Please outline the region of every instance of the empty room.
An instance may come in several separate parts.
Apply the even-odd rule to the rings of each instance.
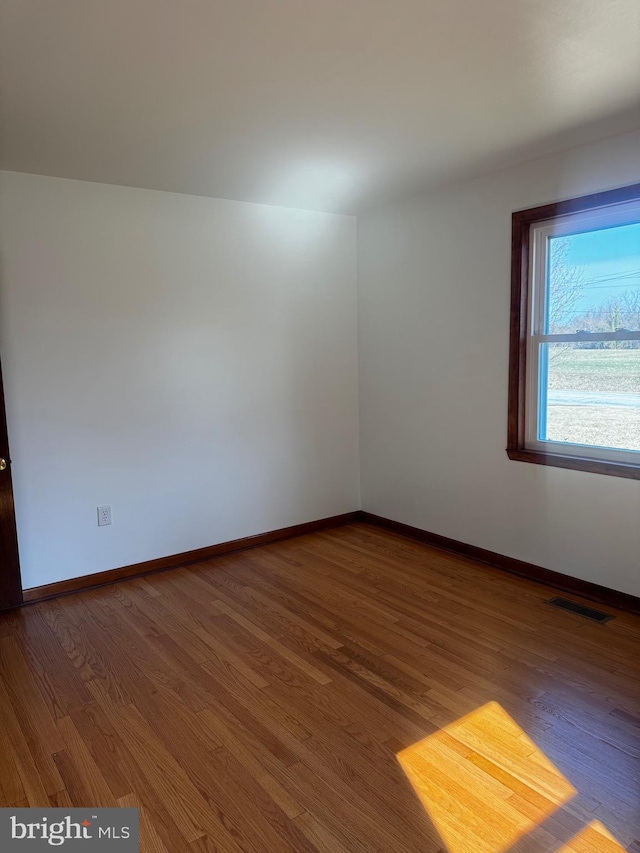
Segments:
[[[640,853],[640,2],[631,0],[0,0],[0,853],[49,850],[165,853]]]

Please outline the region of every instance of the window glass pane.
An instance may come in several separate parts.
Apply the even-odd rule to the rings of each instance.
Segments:
[[[640,223],[596,230],[576,235],[551,237],[548,242],[546,332],[551,334],[572,333],[577,331],[610,332],[619,329],[640,330]]]
[[[620,449],[640,451],[640,341],[540,344],[539,422],[538,439]]]

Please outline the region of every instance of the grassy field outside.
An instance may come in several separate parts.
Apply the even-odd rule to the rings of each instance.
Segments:
[[[548,377],[549,401],[547,416],[547,438],[551,440],[634,450],[640,451],[640,349],[614,349],[592,350],[572,348],[554,344],[555,350],[550,353]],[[610,396],[598,400],[598,394]],[[615,399],[616,405],[606,404]]]
[[[549,373],[549,389],[557,389],[607,393],[640,393],[640,349],[612,349],[590,350],[553,344],[554,349],[550,352]]]

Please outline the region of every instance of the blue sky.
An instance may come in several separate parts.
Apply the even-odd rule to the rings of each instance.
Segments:
[[[569,240],[568,264],[583,268],[586,281],[585,291],[577,306],[577,311],[592,308],[608,301],[610,297],[622,293],[626,290],[640,290],[640,223],[631,225],[620,226],[571,236]]]

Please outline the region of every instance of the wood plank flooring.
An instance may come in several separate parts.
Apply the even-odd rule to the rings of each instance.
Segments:
[[[407,851],[462,853],[640,851],[640,618],[622,613],[603,626],[544,605],[553,591],[367,525],[358,523],[0,614],[0,806],[139,806],[143,853]]]

